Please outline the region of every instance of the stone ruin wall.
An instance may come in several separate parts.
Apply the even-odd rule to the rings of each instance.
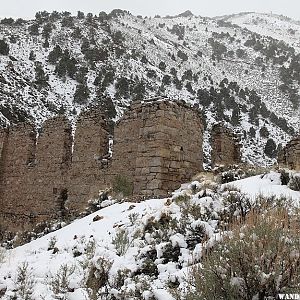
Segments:
[[[278,163],[280,167],[284,167],[295,170],[300,171],[300,135],[298,135],[298,136],[294,138],[289,142],[287,144],[279,153],[278,156]]]
[[[0,223],[3,230],[20,231],[31,229],[38,223],[70,215],[77,215],[87,207],[88,200],[96,198],[100,191],[112,186],[116,176],[122,176],[132,184],[133,194],[140,197],[153,196],[165,196],[171,191],[179,187],[182,182],[191,180],[192,176],[203,170],[203,153],[202,149],[203,129],[200,113],[182,102],[172,102],[165,100],[160,100],[133,104],[115,126],[114,135],[113,158],[109,153],[109,135],[106,121],[96,108],[81,113],[77,121],[74,139],[71,126],[65,117],[59,116],[46,121],[39,132],[30,124],[23,124],[0,130]],[[216,125],[212,133],[212,157],[214,164],[235,164],[240,160],[239,150],[232,132]]]
[[[75,214],[77,214],[82,211],[87,207],[87,201],[98,196],[100,190],[110,185],[111,178],[108,176],[107,171],[108,165],[106,164],[109,150],[109,137],[107,125],[105,118],[96,110],[83,112],[77,121],[75,134],[72,161],[71,167],[68,174],[68,199],[67,204],[68,210]]]
[[[191,179],[192,175],[202,170],[202,123],[198,113],[182,103],[171,103],[167,101],[159,101],[133,105],[115,127],[113,159],[109,159],[108,149],[109,145],[109,136],[105,120],[97,110],[90,110],[82,113],[77,121],[74,142],[71,126],[66,118],[59,116],[45,122],[38,134],[33,126],[29,124],[23,124],[0,130],[0,221],[2,228],[13,231],[32,229],[37,223],[58,218],[68,214],[77,215],[87,207],[88,200],[96,198],[100,190],[105,189],[111,185],[117,175],[124,175],[133,185],[133,194],[140,196],[164,196],[173,189],[178,188],[181,182]]]
[[[77,139],[74,145],[74,150],[72,155],[73,140],[71,126],[67,119],[60,116],[46,121],[38,135],[34,127],[28,124],[22,124],[6,129],[0,130],[0,145],[2,145],[0,168],[0,203],[1,207],[0,214],[0,222],[3,228],[8,228],[12,230],[24,230],[32,228],[37,223],[61,217],[67,214],[77,214],[87,206],[87,198],[92,195],[91,189],[96,185],[100,188],[104,181],[98,161],[95,157],[99,158],[108,152],[108,135],[103,124],[105,120],[94,111],[87,114],[83,114],[79,120],[76,133]],[[92,135],[93,137],[93,145],[89,145]],[[93,196],[98,195],[94,192]],[[85,131],[82,126],[86,127]]]
[[[112,168],[116,173],[124,175],[132,181],[134,194],[141,194],[144,196],[164,196],[169,192],[179,187],[178,184],[189,180],[197,173],[203,170],[203,161],[202,144],[203,128],[201,119],[199,113],[182,103],[171,102],[167,101],[161,101],[153,103],[137,103],[133,105],[130,110],[126,112],[120,123],[117,124],[115,130],[114,153],[114,158],[112,162]]]
[[[212,127],[211,142],[212,151],[211,158],[212,167],[224,165],[230,165],[239,164],[241,161],[241,154],[239,141],[235,135],[233,131],[227,128],[221,124],[217,124]]]

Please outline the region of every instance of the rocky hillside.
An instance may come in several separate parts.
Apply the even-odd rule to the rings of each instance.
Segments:
[[[120,117],[130,101],[157,96],[164,96],[174,99],[182,99],[200,108],[206,121],[205,150],[207,160],[209,164],[209,130],[214,122],[223,121],[240,135],[243,146],[243,160],[261,164],[274,162],[278,149],[299,129],[299,104],[300,64],[299,45],[300,25],[295,21],[279,16],[248,13],[212,19],[195,16],[189,11],[174,17],[158,17],[152,18],[136,16],[122,10],[115,10],[108,14],[102,12],[98,15],[78,13],[76,17],[67,12],[39,12],[34,20],[27,21],[20,19],[15,20],[8,18],[0,20],[0,119],[2,125],[27,120],[32,120],[39,124],[45,119],[57,114],[66,114],[73,120],[83,108],[90,105],[98,105],[109,118],[114,120]]]

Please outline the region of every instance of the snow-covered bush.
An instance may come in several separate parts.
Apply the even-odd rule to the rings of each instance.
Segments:
[[[260,167],[252,165],[244,164],[239,164],[241,165],[236,165],[224,166],[214,169],[214,173],[218,175],[216,181],[222,184],[231,182],[249,177],[262,174],[267,172],[270,170],[268,168]]]
[[[74,266],[70,266],[66,264],[63,264],[55,274],[50,274],[50,277],[48,281],[48,285],[54,296],[54,299],[61,300],[66,300],[67,298],[67,293],[71,291],[70,283],[71,279],[71,275],[75,272],[75,268]]]
[[[298,191],[300,191],[300,174],[296,174],[292,175],[288,184],[288,187],[293,190]]]
[[[83,280],[83,286],[89,300],[97,300],[101,292],[108,296],[109,272],[113,263],[107,259],[103,257],[99,257],[96,262],[92,261],[90,262],[87,269],[85,272],[86,276]]]
[[[25,262],[18,266],[17,272],[15,280],[15,288],[16,292],[15,295],[15,299],[29,300],[33,300],[33,294],[34,290],[35,282],[32,272],[30,270],[28,263]]]
[[[193,300],[200,299],[275,299],[278,293],[291,293],[299,291],[300,285],[300,241],[298,231],[297,218],[289,214],[288,210],[281,208],[276,208],[268,211],[264,213],[253,211],[248,215],[243,226],[240,223],[233,226],[232,231],[223,237],[223,241],[216,245],[208,255],[203,259],[202,264],[193,267],[190,274],[190,278],[195,289],[188,292],[183,299]]]
[[[131,243],[127,231],[123,229],[120,229],[112,240],[112,244],[115,246],[117,254],[120,256],[124,256],[127,251]]]

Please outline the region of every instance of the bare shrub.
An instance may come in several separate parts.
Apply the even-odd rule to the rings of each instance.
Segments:
[[[6,249],[2,247],[0,247],[0,265],[4,262],[6,255]]]
[[[57,240],[56,236],[52,236],[49,241],[48,246],[48,251],[51,250],[53,250],[55,248],[57,241]]]

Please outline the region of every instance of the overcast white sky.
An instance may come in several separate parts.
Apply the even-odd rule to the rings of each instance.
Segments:
[[[33,18],[37,11],[46,10],[50,12],[54,10],[61,11],[68,11],[75,13],[79,10],[86,12],[91,12],[97,14],[101,11],[110,11],[115,8],[119,8],[128,10],[134,14],[151,15],[159,14],[163,16],[168,14],[173,15],[180,13],[186,10],[191,10],[194,14],[204,16],[214,16],[240,12],[244,11],[271,12],[285,15],[300,20],[300,0],[145,0],[110,0],[106,1],[102,0],[0,0],[0,17],[12,17]]]

